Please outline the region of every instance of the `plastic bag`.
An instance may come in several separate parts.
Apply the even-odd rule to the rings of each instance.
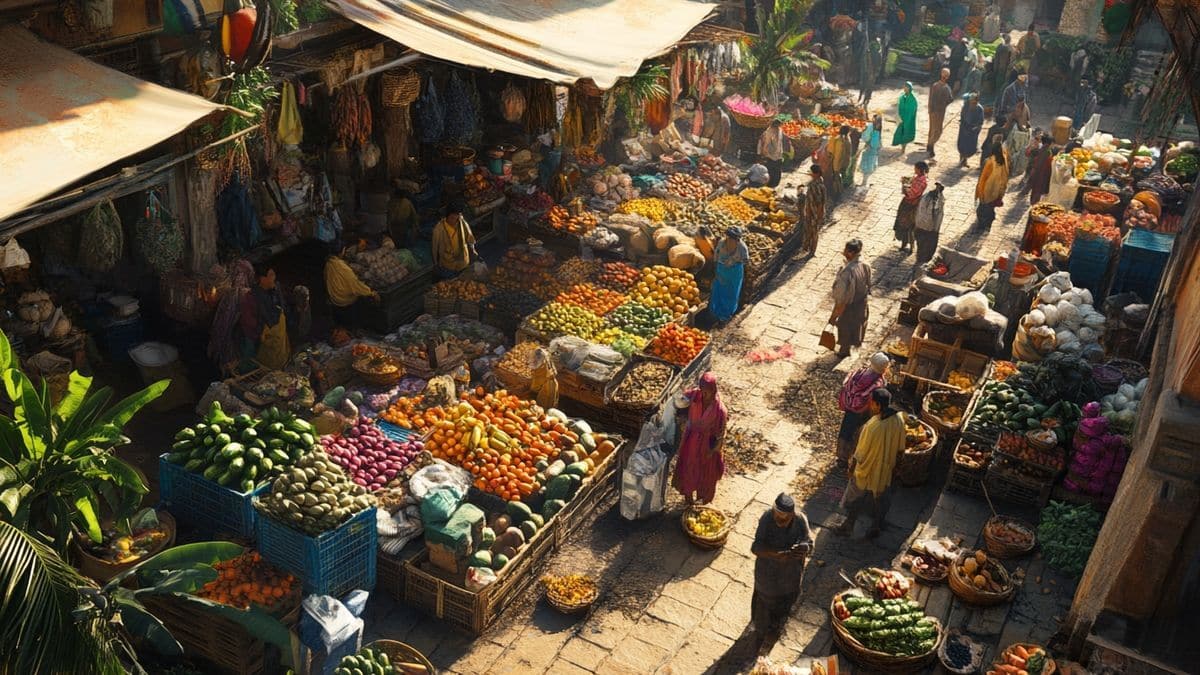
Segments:
[[[472,481],[472,475],[459,468],[439,462],[422,468],[415,473],[409,480],[409,492],[418,500],[422,500],[433,491],[447,487],[453,487],[458,490],[460,495],[467,493]]]
[[[327,595],[311,595],[303,599],[302,606],[306,617],[315,622],[320,630],[320,641],[327,653],[332,652],[347,640],[352,639],[362,630],[364,622],[353,615],[349,608],[337,599]]]
[[[462,502],[463,492],[452,486],[444,486],[428,494],[421,500],[420,509],[422,523],[438,524],[447,522]]]
[[[496,581],[497,577],[496,573],[489,568],[483,567],[471,567],[467,569],[465,582],[467,590],[474,592],[479,592]]]
[[[987,296],[978,291],[972,291],[958,298],[955,304],[955,314],[957,319],[964,321],[985,315],[989,308]]]

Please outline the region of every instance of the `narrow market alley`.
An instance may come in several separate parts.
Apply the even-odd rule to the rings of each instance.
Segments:
[[[988,514],[983,500],[941,492],[942,474],[935,473],[922,488],[901,488],[888,515],[888,527],[877,540],[839,538],[830,531],[843,519],[836,509],[847,476],[834,468],[834,447],[839,419],[835,396],[845,374],[894,334],[899,305],[914,272],[913,256],[900,253],[891,232],[902,181],[925,155],[927,89],[920,86],[917,140],[904,158],[889,146],[899,82],[876,92],[873,108],[885,113],[884,151],[868,188],[849,189],[833,211],[814,257],[790,259],[760,301],[743,310],[716,338],[712,364],[729,410],[732,433],[742,435],[732,461],[743,470],[720,481],[715,504],[738,520],[726,546],[716,553],[693,548],[677,524],[682,501],[673,493],[666,512],[643,522],[624,522],[615,507],[604,512],[588,532],[578,532],[545,566],[549,573],[584,572],[599,578],[602,599],[585,619],[564,617],[536,602],[532,593],[478,640],[452,632],[415,610],[381,599],[372,603],[365,640],[386,636],[421,648],[438,667],[454,673],[727,673],[745,671],[755,656],[745,646],[754,568],[750,548],[756,522],[780,491],[791,490],[815,531],[816,549],[805,575],[803,593],[781,638],[765,652],[788,664],[800,655],[823,656],[835,653],[829,630],[827,599],[846,584],[838,575],[869,566],[889,567],[915,535],[960,536],[971,546]],[[947,204],[940,243],[990,259],[1005,253],[1022,233],[1029,201],[1018,197],[1016,178],[990,232],[972,231],[978,154],[967,169],[959,168],[954,148],[960,102],[951,105],[930,180],[946,184]],[[832,306],[828,295],[845,240],[857,237],[864,242],[863,257],[875,271],[865,349],[840,362],[816,342]],[[1033,583],[1020,592],[1015,605],[970,617],[970,627],[1004,644],[1021,636],[1045,643],[1057,628],[1057,617],[1069,605],[1072,585],[1046,573],[1046,594]],[[768,363],[749,364],[747,352],[791,344],[793,356]],[[950,611],[950,591],[943,585],[928,598],[932,614]],[[800,188],[807,179],[807,162],[784,176],[783,188]],[[1034,125],[1047,124],[1058,108],[1041,114],[1034,99]],[[1042,572],[1030,569],[1026,574],[1042,582]],[[956,613],[950,626],[964,623]]]

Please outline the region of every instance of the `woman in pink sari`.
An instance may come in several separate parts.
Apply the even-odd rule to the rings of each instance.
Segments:
[[[879,352],[872,356],[867,365],[847,375],[838,396],[838,406],[844,413],[838,440],[837,455],[839,464],[845,465],[854,452],[860,429],[870,416],[868,405],[872,393],[875,389],[887,386],[886,373],[891,361],[886,354]]]
[[[673,486],[683,494],[688,504],[697,503],[709,503],[713,500],[717,483],[724,471],[723,448],[726,430],[727,411],[717,390],[716,378],[713,373],[707,372],[701,377],[699,387],[688,390],[685,394],[689,402],[686,424],[682,436],[673,482]]]

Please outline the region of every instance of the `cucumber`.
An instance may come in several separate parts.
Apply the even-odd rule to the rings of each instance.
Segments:
[[[239,474],[231,469],[227,470],[218,477],[217,481],[221,486],[230,487],[239,482]]]
[[[219,433],[215,438],[214,444],[220,447],[224,447],[228,445],[233,442],[232,438],[229,434],[223,433]]]
[[[261,472],[264,476],[272,471],[274,467],[274,463],[270,457],[263,457],[258,463],[259,468]]]
[[[251,447],[246,450],[245,456],[254,462],[259,462],[264,458],[265,454],[262,449],[255,447]]]
[[[172,444],[171,448],[172,452],[178,452],[190,450],[194,447],[194,441],[190,439],[178,441]]]
[[[275,449],[273,448],[266,453],[266,456],[277,463],[287,463],[292,460],[288,453],[281,449]]]
[[[195,473],[199,471],[201,467],[205,466],[206,463],[204,459],[199,458],[193,459],[184,464],[184,470]]]
[[[225,458],[231,460],[235,458],[240,458],[245,452],[245,447],[239,443],[229,443],[220,451],[220,455]]]
[[[241,435],[241,440],[247,443],[259,438],[256,430],[252,428],[247,428],[242,430]]]
[[[222,469],[219,465],[213,464],[205,469],[202,475],[207,479],[212,480],[216,480],[222,474]]]
[[[250,479],[243,479],[240,484],[240,491],[245,494],[254,490],[256,486],[255,481]]]
[[[306,448],[311,447],[316,444],[316,438],[312,434],[307,432],[302,432],[299,436],[300,443]]]
[[[174,464],[182,464],[186,462],[190,459],[190,452],[179,452],[178,451],[167,454],[167,461]]]
[[[245,469],[246,465],[244,458],[239,456],[230,460],[229,464],[229,468],[240,473]]]

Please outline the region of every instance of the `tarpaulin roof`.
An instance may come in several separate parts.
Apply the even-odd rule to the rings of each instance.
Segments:
[[[619,78],[634,75],[644,60],[667,50],[710,14],[717,5],[691,0],[329,0],[347,18],[423,54],[451,62],[564,83],[589,78],[602,88],[610,88]]]
[[[152,84],[95,63],[72,52],[42,41],[21,26],[0,24],[0,220],[106,166],[156,144],[186,129],[192,122],[224,107],[193,95]]]

